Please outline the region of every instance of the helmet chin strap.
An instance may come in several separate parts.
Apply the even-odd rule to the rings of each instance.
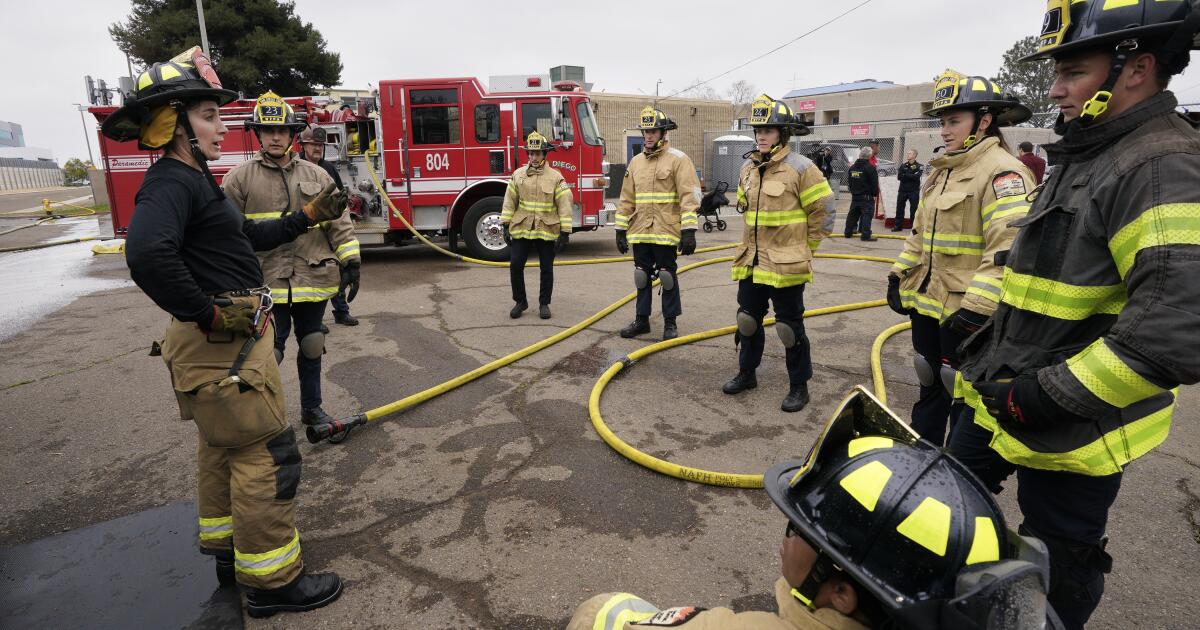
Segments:
[[[1138,40],[1126,40],[1121,42],[1113,49],[1110,70],[1104,82],[1097,92],[1083,105],[1081,114],[1078,118],[1080,125],[1089,125],[1106,112],[1112,97],[1112,92],[1131,54],[1138,50]]]
[[[982,117],[979,109],[972,109],[974,120],[971,134],[964,140],[964,149],[969,149],[978,142],[979,127],[980,127],[982,121]]]
[[[171,107],[176,110],[178,119],[187,135],[191,154],[208,182],[216,194],[219,200],[226,198],[222,189],[216,182],[207,164],[208,160],[199,146],[199,142],[191,125],[186,106],[182,101],[175,100],[171,102]]]

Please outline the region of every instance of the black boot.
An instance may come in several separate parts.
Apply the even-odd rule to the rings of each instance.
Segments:
[[[347,326],[355,326],[359,325],[359,320],[348,313],[349,312],[344,313],[336,311],[334,313],[334,320],[336,324]]]
[[[809,403],[809,392],[806,384],[792,384],[781,406],[782,411],[787,412],[797,412],[803,409]]]
[[[722,391],[726,394],[731,395],[739,393],[745,390],[753,389],[757,387],[756,373],[752,370],[739,370],[736,376],[731,379],[722,387]]]
[[[520,317],[524,311],[528,309],[528,304],[525,302],[517,302],[511,310],[510,313],[510,318],[516,319]]]
[[[226,587],[235,585],[236,581],[234,569],[234,556],[232,551],[213,554],[215,563],[216,576],[221,587]]]
[[[636,316],[635,320],[621,330],[619,334],[623,338],[631,338],[650,332],[650,325],[647,317]]]
[[[549,319],[551,316],[551,312],[550,308],[548,304],[543,304],[539,306],[539,317],[542,319]]]
[[[302,409],[301,420],[304,425],[313,425],[333,422],[334,418],[330,416],[319,406],[308,409]]]
[[[678,336],[678,332],[675,317],[664,317],[664,326],[663,339],[664,341],[677,338]]]
[[[342,581],[335,572],[314,574],[303,574],[290,584],[280,588],[267,590],[257,589],[247,589],[246,595],[247,613],[254,618],[268,617],[280,612],[302,612],[322,607],[336,600],[342,591]]]

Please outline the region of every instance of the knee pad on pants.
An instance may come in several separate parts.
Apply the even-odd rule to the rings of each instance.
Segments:
[[[920,385],[924,387],[929,387],[933,386],[939,382],[939,374],[922,355],[913,355],[913,366]]]
[[[953,396],[955,382],[958,371],[947,365],[942,365],[939,372],[942,383],[948,392]]]
[[[660,269],[657,275],[662,287],[663,291],[672,291],[675,287],[675,277],[671,272],[665,269]]]
[[[738,332],[743,338],[748,338],[754,335],[758,330],[760,323],[753,315],[743,309],[739,309],[736,316],[736,320]]]
[[[777,319],[775,326],[776,331],[781,341],[786,349],[791,349],[795,347],[803,334],[800,326],[793,322]]]
[[[317,330],[302,337],[299,342],[301,354],[306,358],[311,359],[319,359],[325,351],[325,335]]]
[[[635,267],[634,274],[634,281],[635,287],[639,290],[645,289],[650,286],[649,273],[644,269],[640,267]]]

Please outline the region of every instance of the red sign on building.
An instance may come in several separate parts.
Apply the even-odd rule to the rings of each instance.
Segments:
[[[850,137],[868,137],[872,135],[872,125],[868,124],[858,124],[850,126]]]
[[[797,111],[806,112],[816,111],[816,100],[807,100],[805,101],[799,101],[797,104]]]

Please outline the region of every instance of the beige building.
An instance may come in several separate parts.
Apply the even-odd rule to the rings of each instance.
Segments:
[[[703,166],[705,132],[720,132],[732,128],[733,108],[731,101],[672,98],[660,101],[657,107],[678,124],[678,128],[668,133],[671,146],[685,152],[699,169]],[[602,135],[607,143],[606,161],[617,164],[625,164],[632,158],[629,152],[631,145],[636,149],[641,143],[641,134],[638,128],[641,110],[655,99],[642,95],[634,95],[593,92],[590,95]]]

